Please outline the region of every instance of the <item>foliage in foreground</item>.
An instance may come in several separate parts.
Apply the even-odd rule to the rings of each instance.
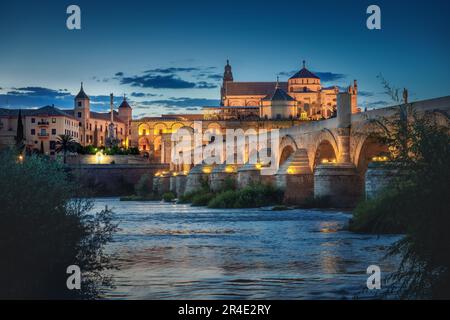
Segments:
[[[174,201],[176,197],[174,193],[172,192],[167,192],[162,195],[162,198],[165,203],[166,202],[172,202]]]
[[[283,197],[283,192],[269,184],[252,184],[250,185],[238,190],[230,190],[224,191],[218,194],[208,203],[208,207],[213,208],[247,208],[260,207],[281,204]]]
[[[385,191],[375,198],[362,203],[355,209],[353,220],[350,226],[351,230],[359,232],[384,233],[401,232],[406,235],[390,248],[389,255],[399,254],[402,260],[398,269],[390,278],[393,282],[392,290],[404,298],[450,298],[450,214],[448,203],[450,196],[450,139],[447,114],[436,115],[431,113],[417,114],[411,106],[403,105],[394,120],[385,120],[380,123],[384,130],[377,137],[390,148],[392,163],[398,168],[398,176]]]
[[[29,156],[19,163],[15,151],[0,152],[0,251],[2,255],[0,262],[0,297],[6,299],[23,298],[44,299],[95,298],[100,295],[102,289],[112,285],[110,279],[104,275],[104,270],[111,267],[110,258],[104,251],[104,245],[110,241],[117,227],[112,221],[112,212],[106,208],[97,214],[89,214],[94,203],[81,197],[79,190],[62,166],[56,162],[37,156]],[[68,290],[66,284],[68,276],[66,270],[69,265],[76,265],[80,267],[82,274],[81,290]]]

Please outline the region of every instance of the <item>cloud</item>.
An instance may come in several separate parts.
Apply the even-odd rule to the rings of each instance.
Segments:
[[[169,74],[173,74],[181,72],[190,72],[202,70],[198,67],[169,67],[167,68],[161,68],[151,69],[144,72],[145,73],[158,73]]]
[[[148,93],[138,92],[133,92],[132,91],[131,96],[136,98],[151,97],[159,96],[161,95]]]
[[[122,77],[119,82],[122,84],[127,84],[136,87],[149,88],[160,89],[164,88],[169,89],[184,89],[195,88],[195,83],[183,80],[173,75],[162,76],[158,75],[145,75],[141,76]]]
[[[374,93],[373,92],[365,91],[358,91],[358,95],[361,96],[366,97],[370,97],[374,96]]]
[[[218,86],[215,84],[204,81],[199,81],[197,84],[197,88],[204,89],[210,89],[215,88]]]
[[[384,107],[390,104],[388,103],[390,102],[383,100],[377,100],[379,101],[368,102],[367,105],[372,108],[377,108]]]
[[[346,78],[346,76],[347,75],[343,74],[328,72],[313,72],[322,80],[320,81],[327,82],[340,80]]]
[[[217,88],[218,84],[214,82],[218,81],[217,74],[213,73],[214,67],[169,67],[165,68],[156,68],[144,71],[143,74],[127,76],[122,72],[117,72],[115,75],[115,79],[119,80],[120,84],[127,85],[134,87],[161,89],[208,89]],[[207,80],[213,80],[213,82]]]
[[[216,99],[198,98],[180,97],[182,98],[172,98],[166,99],[137,102],[138,105],[144,106],[156,106],[168,108],[194,108],[192,107],[199,108],[205,106],[218,106],[220,101],[220,100]]]
[[[41,87],[22,87],[20,88],[12,88],[13,91],[10,91],[6,93],[9,95],[14,96],[18,96],[41,97],[51,97],[49,98],[64,97],[72,95],[67,91],[69,90],[66,89],[61,89],[57,90]]]

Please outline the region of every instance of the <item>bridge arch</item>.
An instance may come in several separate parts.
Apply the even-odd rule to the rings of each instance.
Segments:
[[[316,139],[316,142],[312,150],[313,154],[311,158],[314,160],[311,161],[312,169],[319,164],[325,161],[333,162],[336,161],[339,153],[338,143],[333,134],[328,130],[324,128]]]
[[[389,152],[388,147],[384,145],[377,139],[371,136],[367,136],[359,141],[355,151],[354,158],[354,163],[357,169],[360,174],[364,175],[367,169],[368,165],[374,157],[384,156],[388,156]]]
[[[277,161],[279,166],[280,166],[285,162],[286,162],[291,155],[296,152],[298,148],[294,138],[289,135],[285,135],[287,136],[283,136],[280,142],[279,149],[278,159]]]

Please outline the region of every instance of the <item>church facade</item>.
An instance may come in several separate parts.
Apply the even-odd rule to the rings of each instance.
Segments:
[[[305,60],[301,69],[289,78],[287,82],[238,82],[234,80],[231,66],[227,60],[224,72],[221,90],[221,107],[211,107],[204,109],[204,113],[208,119],[226,119],[253,117],[270,120],[290,119],[311,120],[318,120],[333,117],[336,113],[336,101],[339,90],[338,86],[323,87],[319,77],[307,69]],[[357,103],[358,86],[356,80],[346,89],[352,96],[352,112],[355,113],[359,111]]]

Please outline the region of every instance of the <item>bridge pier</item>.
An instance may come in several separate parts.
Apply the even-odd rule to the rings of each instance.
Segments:
[[[365,175],[365,193],[366,199],[370,199],[376,196],[384,189],[389,186],[392,181],[398,174],[398,169],[394,167],[388,163],[384,162],[370,162]]]
[[[245,187],[251,184],[273,184],[275,179],[274,175],[261,175],[261,166],[258,164],[253,164],[247,163],[237,170],[237,187],[240,189]]]
[[[173,193],[174,194],[176,194],[176,173],[174,173],[170,176],[169,181],[169,191]]]
[[[309,166],[309,162],[306,150],[302,149],[299,149],[286,160],[280,167],[275,176],[276,182],[276,186],[284,191],[284,202],[287,204],[303,204],[308,199],[312,198],[314,194],[314,177]]]
[[[170,191],[170,176],[166,174],[162,174],[158,177],[157,181],[156,194],[160,195],[160,196]]]
[[[350,163],[339,164],[326,164],[318,165],[314,173],[314,197],[317,199],[323,199],[328,202],[331,207],[342,208],[347,208],[354,207],[360,199],[363,193],[363,188],[361,179],[354,165]]]
[[[158,194],[159,192],[158,193],[159,185],[159,178],[160,178],[159,176],[155,174],[153,177],[152,184],[152,190],[154,194]]]
[[[238,169],[237,165],[227,164],[224,163],[217,166],[212,170],[210,177],[210,187],[213,192],[221,191],[226,185],[228,180],[233,181],[234,185],[238,184],[237,183],[237,169]]]
[[[213,165],[202,164],[198,164],[192,168],[187,176],[186,181],[184,194],[192,192],[202,187],[205,183],[209,183],[209,176],[211,173],[214,167]]]
[[[179,174],[178,172],[175,178],[176,182],[175,193],[177,197],[179,197],[184,194],[186,185],[187,177],[185,173],[184,172],[180,172]]]

